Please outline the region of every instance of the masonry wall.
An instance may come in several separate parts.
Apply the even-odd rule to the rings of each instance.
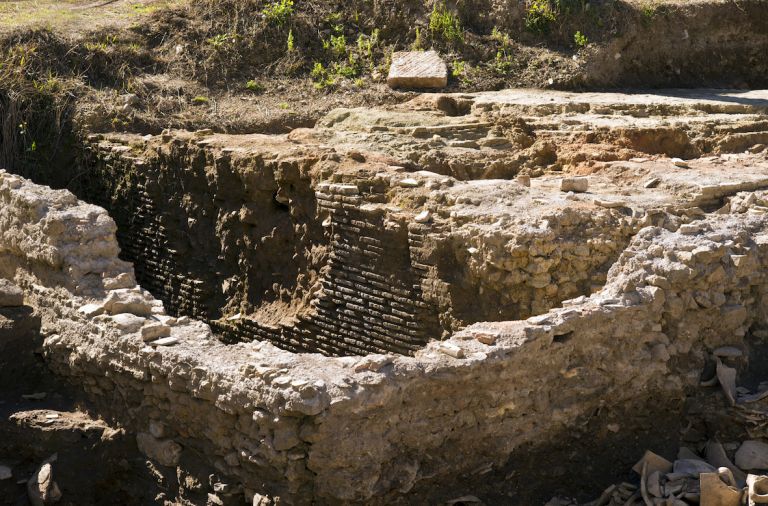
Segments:
[[[765,328],[765,267],[768,262],[768,217],[758,214],[708,216],[672,232],[651,226],[638,233],[609,274],[607,286],[596,295],[567,302],[564,307],[525,321],[475,325],[443,342],[431,342],[414,357],[376,355],[336,358],[290,353],[263,342],[223,345],[200,322],[170,321],[152,300],[136,301],[137,291],[119,289],[83,296],[71,292],[67,265],[82,258],[65,254],[63,264],[49,264],[37,255],[41,248],[55,245],[52,255],[63,254],[69,241],[78,244],[105,213],[72,201],[63,214],[50,209],[45,199],[62,196],[0,173],[0,198],[23,203],[35,202],[40,214],[31,216],[22,205],[0,207],[0,240],[3,265],[16,265],[13,275],[43,316],[46,357],[54,370],[82,385],[107,416],[140,433],[141,446],[158,464],[194,474],[203,463],[227,478],[238,494],[264,493],[281,496],[286,503],[388,503],[427,480],[436,485],[483,466],[497,467],[516,453],[561,434],[595,409],[613,409],[638,400],[678,398],[695,386],[711,349],[724,344],[742,346],[745,335]],[[156,325],[154,318],[165,321],[177,343],[164,347],[143,339],[144,327]],[[120,327],[117,305],[147,316],[138,330]],[[10,225],[27,227],[34,240],[9,248]],[[79,216],[77,228],[50,226],[67,216]],[[119,266],[113,254],[102,250],[99,265]],[[77,309],[85,302],[105,308],[100,316]],[[48,223],[48,231],[70,230],[71,234],[35,234],[41,223]],[[623,430],[633,430],[630,416]]]
[[[410,355],[423,346],[431,335],[439,334],[436,310],[424,302],[420,288],[426,269],[411,258],[407,221],[389,217],[384,205],[378,209],[367,204],[382,200],[369,187],[364,197],[355,185],[321,183],[315,196],[310,170],[313,160],[301,158],[268,162],[257,156],[235,159],[190,144],[174,143],[155,157],[135,158],[121,146],[96,145],[86,148],[84,163],[89,169],[89,185],[80,191],[115,211],[123,257],[135,264],[138,282],[165,302],[169,313],[205,319],[228,342],[266,339],[286,350],[341,355],[389,352]],[[282,314],[282,318],[268,318],[259,306]]]

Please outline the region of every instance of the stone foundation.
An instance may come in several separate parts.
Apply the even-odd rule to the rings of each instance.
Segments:
[[[768,262],[768,220],[762,214],[711,215],[673,231],[652,227],[642,228],[609,272],[606,286],[595,295],[564,302],[564,307],[525,321],[473,325],[442,342],[432,341],[414,357],[383,355],[334,358],[283,351],[265,342],[222,345],[204,323],[164,316],[163,306],[138,288],[107,288],[114,279],[131,279],[133,270],[115,257],[114,227],[104,211],[3,173],[0,188],[4,276],[10,275],[25,287],[28,299],[43,310],[46,356],[54,370],[82,385],[105,414],[139,433],[140,447],[161,464],[182,467],[196,458],[231,480],[239,494],[261,493],[279,496],[290,502],[387,501],[425,479],[441,480],[484,465],[499,466],[523,444],[545,440],[597,406],[609,407],[651,396],[678,396],[695,385],[709,349],[722,345],[739,345],[746,333],[765,327],[763,266]],[[146,330],[166,324],[174,341],[165,346]],[[125,327],[115,311],[137,312],[137,326]],[[81,272],[88,260],[91,283],[81,285],[68,273]],[[28,231],[26,242],[12,241],[19,227]],[[72,245],[91,241],[88,253]],[[48,234],[34,233],[42,222]]]

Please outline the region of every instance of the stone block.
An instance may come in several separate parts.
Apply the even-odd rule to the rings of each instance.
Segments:
[[[387,84],[392,88],[444,88],[447,84],[447,66],[436,51],[425,51],[423,52],[397,52],[393,54],[392,62],[387,80]]]

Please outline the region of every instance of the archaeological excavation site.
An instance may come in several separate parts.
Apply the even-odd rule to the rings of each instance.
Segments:
[[[0,506],[289,506],[293,505],[734,506],[768,504],[768,3],[764,0],[139,0],[88,1],[0,1]]]

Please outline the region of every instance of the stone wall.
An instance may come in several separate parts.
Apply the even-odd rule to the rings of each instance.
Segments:
[[[81,191],[113,209],[120,224],[118,234],[125,258],[137,264],[137,276],[142,285],[164,301],[171,314],[202,318],[229,342],[266,338],[289,351],[317,351],[330,355],[360,354],[380,352],[411,354],[428,342],[428,336],[438,333],[436,313],[422,300],[420,280],[425,274],[411,259],[407,221],[389,216],[385,205],[377,209],[374,187],[363,197],[355,185],[320,183],[317,197],[310,185],[312,158],[266,162],[256,156],[238,159],[209,151],[191,144],[173,143],[165,150],[158,151],[155,158],[138,160],[120,146],[93,146],[86,148],[84,163],[89,169],[90,186]],[[266,318],[259,306],[282,313],[282,319]]]
[[[100,243],[111,244],[114,227],[103,210],[75,201],[68,193],[50,191],[0,172],[0,197],[10,204],[0,208],[3,266],[16,265],[13,275],[43,316],[46,357],[54,370],[82,385],[104,412],[139,433],[139,446],[162,466],[178,467],[180,473],[214,469],[232,485],[220,496],[260,493],[280,496],[289,503],[387,502],[428,480],[436,484],[482,466],[498,467],[522,448],[561,434],[582,415],[641,399],[678,397],[696,384],[710,349],[722,345],[742,345],[745,334],[765,329],[765,266],[768,262],[768,217],[759,213],[709,215],[672,231],[650,226],[640,231],[609,273],[606,286],[597,294],[564,302],[563,307],[525,321],[476,324],[442,342],[432,341],[414,357],[386,355],[335,358],[286,352],[264,342],[223,345],[203,323],[164,316],[162,305],[137,288],[117,288],[95,295],[80,296],[70,273],[79,273],[66,252],[71,241],[73,251],[102,222]],[[91,255],[93,279],[131,277],[131,268],[116,260],[114,248]],[[28,241],[10,246],[17,222],[26,221]],[[51,263],[39,257],[43,249],[69,260]],[[28,203],[39,202],[37,215],[29,215]],[[95,266],[105,266],[109,274],[100,275]],[[79,227],[65,225],[77,215]]]
[[[316,146],[304,150],[281,138],[258,136],[242,147],[220,147],[244,142],[236,137],[177,133],[150,141],[135,137],[105,140],[97,136],[83,149],[84,183],[78,194],[113,211],[123,258],[134,263],[140,284],[162,300],[171,315],[201,318],[228,342],[264,339],[293,352],[320,352],[327,355],[358,355],[378,352],[412,354],[433,337],[445,336],[473,322],[523,318],[544,312],[570,297],[589,294],[604,284],[606,272],[644,220],[625,208],[578,207],[547,212],[530,209],[539,195],[512,181],[495,182],[495,193],[486,185],[458,181],[429,172],[403,173],[403,168],[326,151]],[[485,201],[504,201],[504,205],[476,206]]]

